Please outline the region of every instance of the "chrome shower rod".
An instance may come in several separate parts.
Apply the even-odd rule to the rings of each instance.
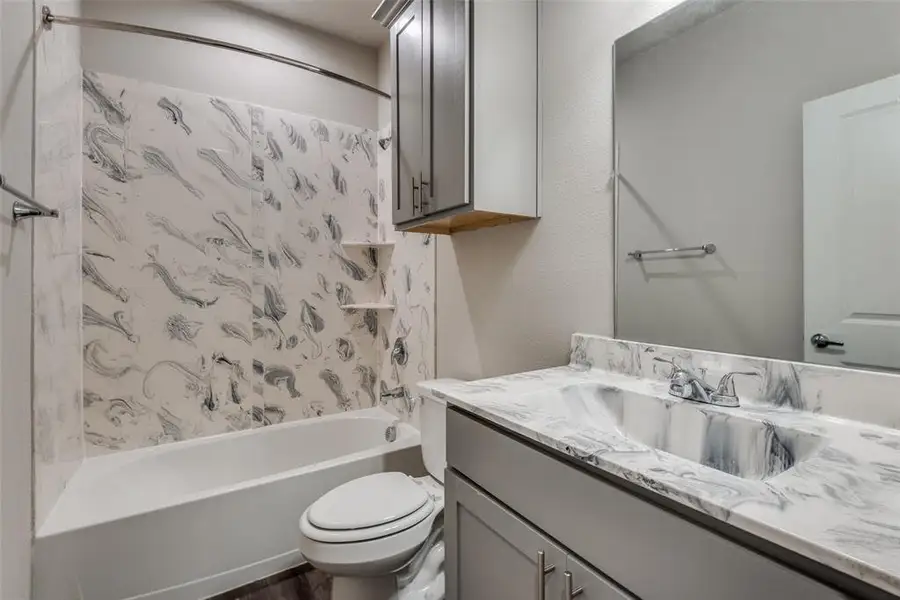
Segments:
[[[42,6],[43,24],[48,28],[55,24],[60,24],[133,33],[199,44],[233,51],[270,60],[330,78],[376,94],[384,98],[390,99],[391,95],[370,85],[332,71],[298,60],[254,48],[216,39],[185,33],[138,25],[90,18],[55,15],[48,6]]]
[[[52,209],[33,199],[8,183],[7,179],[0,173],[0,188],[18,199],[13,205],[13,221],[16,222],[23,219],[37,217],[43,217],[58,218],[58,210]]]

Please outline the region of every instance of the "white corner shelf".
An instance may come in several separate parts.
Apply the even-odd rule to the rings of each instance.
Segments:
[[[383,303],[355,303],[353,304],[340,305],[343,310],[393,310],[397,307],[393,304]]]
[[[345,248],[365,248],[369,247],[378,248],[390,248],[394,246],[396,242],[390,241],[382,241],[378,242],[364,241],[342,241],[341,246]]]

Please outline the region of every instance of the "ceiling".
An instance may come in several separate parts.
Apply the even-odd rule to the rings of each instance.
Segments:
[[[247,5],[272,15],[308,26],[366,46],[379,47],[389,39],[388,30],[370,18],[372,14],[380,3],[380,0],[239,0],[241,4]]]

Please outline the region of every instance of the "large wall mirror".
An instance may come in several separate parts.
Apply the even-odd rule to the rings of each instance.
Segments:
[[[900,2],[822,2],[688,1],[618,40],[615,47],[616,218],[616,336],[623,339],[858,368],[900,371]]]

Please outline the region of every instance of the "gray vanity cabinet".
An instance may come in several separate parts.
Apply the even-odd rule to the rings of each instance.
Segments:
[[[572,587],[572,595],[587,600],[626,600],[631,599],[595,571],[565,552],[559,545],[491,498],[451,472],[445,479],[445,520],[448,530],[456,532],[447,541],[448,555],[453,557],[447,564],[447,598],[474,600],[515,600],[530,599],[563,600],[568,578]]]
[[[391,27],[393,156],[393,223],[402,230],[444,234],[530,219],[538,217],[538,1],[520,0],[513,2],[475,2],[471,0],[409,0],[400,13],[384,22]]]
[[[529,594],[527,583],[536,580],[536,552],[542,549],[553,556],[566,555],[562,581],[556,578],[562,563],[555,559],[556,571],[548,575],[546,599],[564,600],[565,572],[571,573],[573,591],[583,587],[577,598],[606,600],[636,598],[644,600],[846,600],[850,597],[762,554],[654,504],[572,464],[452,408],[447,414],[447,486],[446,517],[448,600],[489,600],[495,598],[539,598],[533,588]],[[517,595],[507,596],[495,588],[497,577],[507,585],[516,586]]]
[[[545,598],[558,600],[560,596],[552,591],[561,589],[567,556],[562,549],[525,522],[487,496],[449,472],[445,482],[445,525],[457,533],[447,540],[447,552],[457,558],[448,562],[446,575],[448,598],[515,600],[540,598],[536,586],[543,583]],[[541,581],[538,575],[538,556],[541,551],[543,556],[546,573]]]
[[[581,600],[635,600],[634,596],[619,589],[605,577],[585,563],[579,560],[574,555],[568,554],[566,562],[566,572],[571,579],[572,594],[570,596],[579,598]],[[563,600],[569,592],[566,588],[566,582],[563,581]]]

